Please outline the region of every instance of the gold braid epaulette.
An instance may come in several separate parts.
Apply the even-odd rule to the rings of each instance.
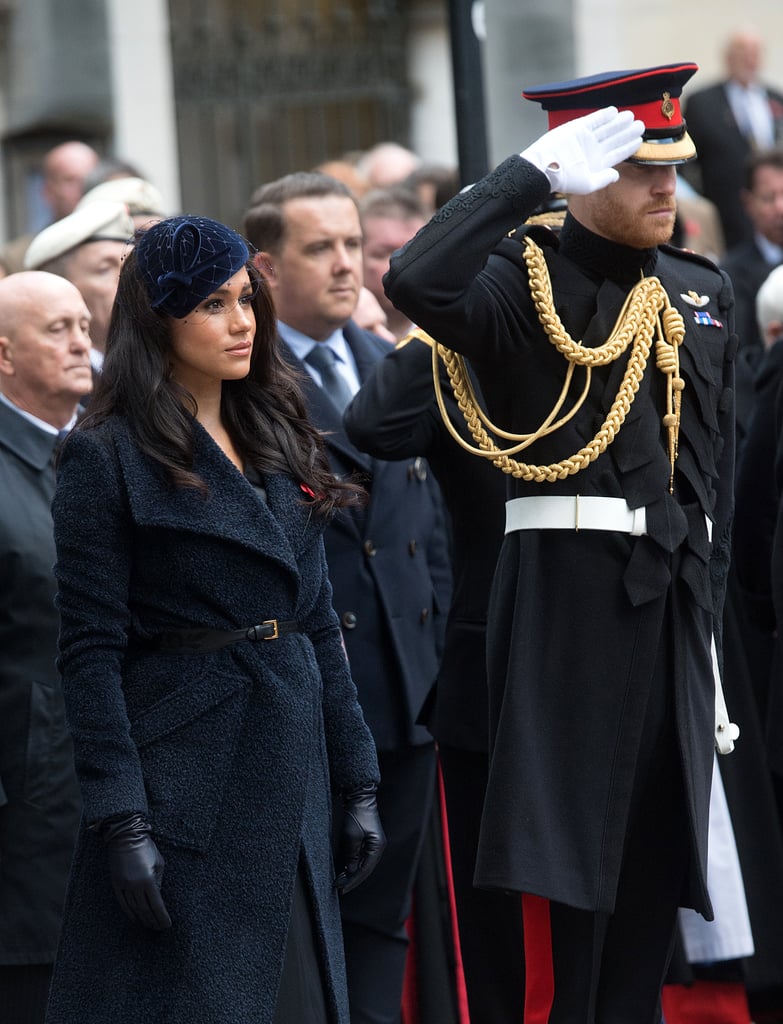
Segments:
[[[559,481],[580,471],[598,458],[613,441],[624,422],[642,380],[646,368],[654,334],[657,367],[667,376],[667,409],[662,421],[667,429],[671,469],[670,491],[673,487],[674,465],[677,457],[681,399],[684,383],[679,374],[679,346],[685,337],[685,324],[679,311],[673,308],[658,277],[641,278],[629,293],[606,343],[593,349],[571,339],[555,310],[548,268],[540,247],[529,237],[525,238],[524,257],[528,272],[530,291],[539,319],[550,342],[561,352],[568,364],[561,394],[546,419],[531,434],[510,434],[491,423],[478,402],[462,357],[417,328],[412,333],[431,346],[434,388],[442,419],[452,436],[466,451],[491,460],[495,466],[511,476],[538,483]],[[630,354],[620,387],[604,422],[590,442],[574,454],[555,463],[540,465],[519,462],[513,456],[563,426],[578,412],[588,395],[593,367],[609,365],[630,348]],[[456,400],[477,447],[464,440],[451,422],[442,394],[438,361],[443,360]],[[581,393],[570,410],[562,414],[576,366],[585,367],[585,382]],[[488,432],[513,443],[501,450]]]

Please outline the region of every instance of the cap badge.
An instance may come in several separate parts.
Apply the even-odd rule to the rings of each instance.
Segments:
[[[702,308],[709,303],[709,296],[705,295],[700,295],[692,290],[687,293],[680,293],[680,297],[689,305],[698,308]]]
[[[661,106],[661,112],[669,121],[673,118],[675,111],[675,107],[669,92],[665,91],[663,94],[663,98]]]

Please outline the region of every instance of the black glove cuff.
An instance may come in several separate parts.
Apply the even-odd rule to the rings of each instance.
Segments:
[[[351,789],[342,791],[340,795],[343,801],[347,803],[377,793],[378,785],[374,782],[368,782]]]
[[[89,826],[90,830],[94,831],[104,843],[108,843],[120,836],[126,836],[131,834],[135,837],[151,834],[151,827],[144,816],[139,813],[132,813],[113,816],[98,821]]]

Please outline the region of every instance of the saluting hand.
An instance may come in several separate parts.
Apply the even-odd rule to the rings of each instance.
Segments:
[[[629,110],[618,112],[617,107],[607,107],[561,125],[543,135],[520,155],[540,169],[548,177],[552,192],[580,194],[588,194],[605,187],[618,179],[617,165],[633,155],[641,144],[645,126]]]

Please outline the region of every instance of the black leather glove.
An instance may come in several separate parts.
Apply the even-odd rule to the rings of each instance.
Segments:
[[[386,846],[386,839],[378,811],[376,796],[377,787],[375,783],[368,783],[356,789],[342,794],[344,812],[338,852],[338,864],[343,867],[336,879],[335,884],[341,895],[350,892],[369,876],[376,866]]]
[[[163,901],[160,889],[165,861],[151,837],[151,827],[142,815],[136,813],[105,819],[93,827],[106,845],[113,888],[118,901],[125,914],[134,922],[152,930],[160,931],[171,927],[172,922]]]

